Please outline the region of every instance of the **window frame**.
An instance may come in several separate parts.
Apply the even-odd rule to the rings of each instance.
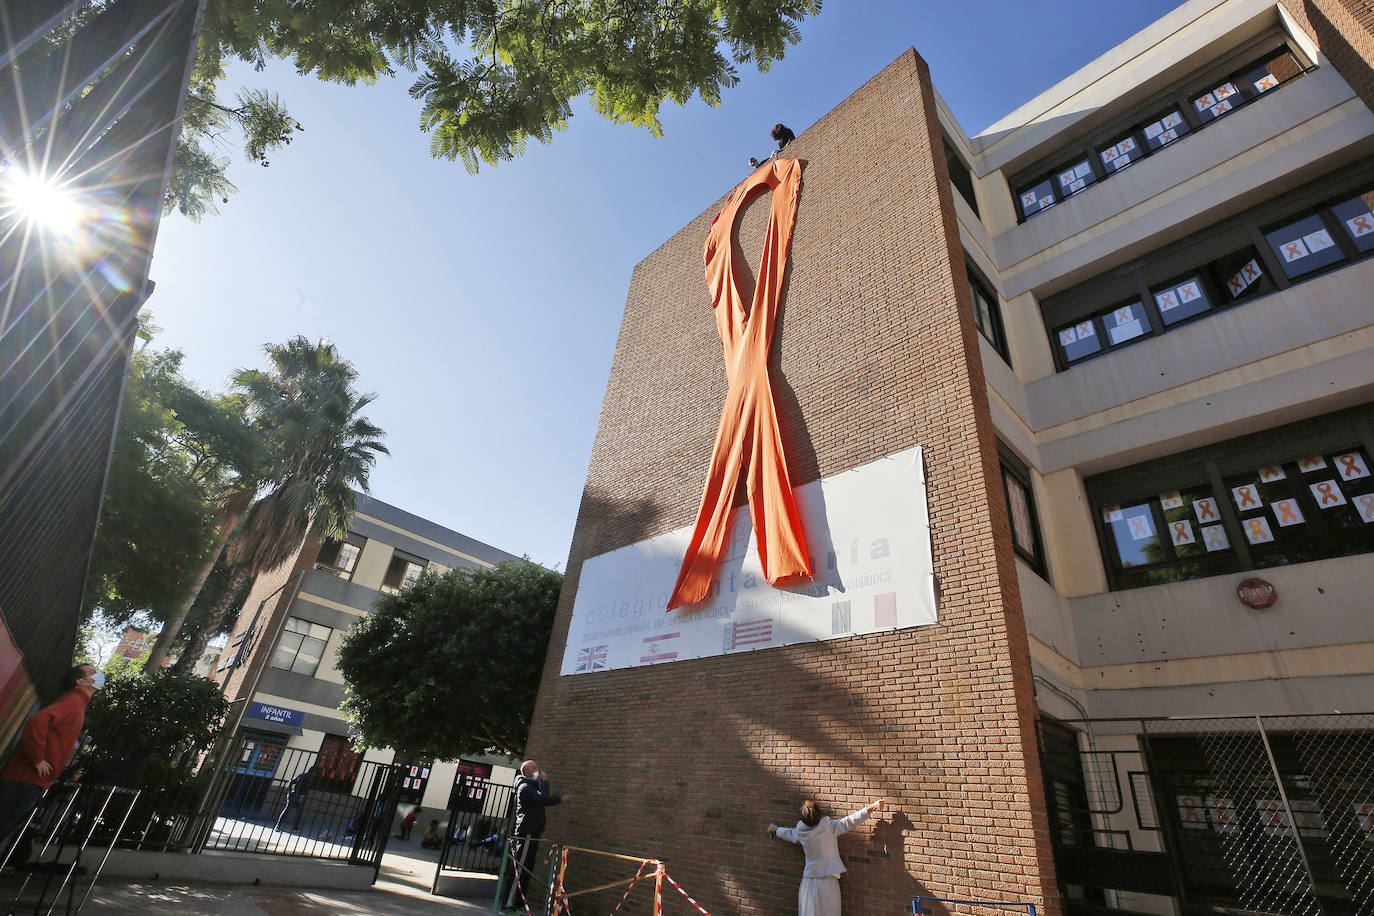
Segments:
[[[1213,63],[1168,86],[1102,126],[1094,128],[1075,143],[1058,149],[1011,176],[1007,183],[1018,225],[1128,168],[1110,169],[1102,160],[1100,153],[1127,135],[1131,136],[1141,154],[1131,165],[1174,146],[1180,141],[1315,70],[1316,65],[1282,27],[1276,26],[1234,48]],[[1299,67],[1297,73],[1260,94],[1243,85],[1236,86],[1243,103],[1215,118],[1203,120],[1194,105],[1194,100],[1222,83],[1242,80],[1243,76],[1286,50]],[[1096,178],[1085,187],[1069,194],[1061,194],[1057,177],[1069,165],[1078,163],[1086,155]],[[1186,129],[1173,140],[1161,146],[1153,147],[1144,130],[1177,109]],[[1021,196],[1045,181],[1049,182],[1053,202],[1027,214]]]
[[[430,565],[430,561],[424,558],[398,548],[393,548],[393,555],[389,562],[379,590],[384,593],[397,596],[406,586],[406,570],[403,566],[400,582],[394,585],[387,581],[398,560],[403,562],[408,566],[419,566],[419,572],[416,578],[424,572]]]
[[[947,167],[951,184],[969,206],[975,216],[981,221],[981,216],[977,200],[977,181],[972,170],[947,135],[942,132],[942,138]],[[968,191],[961,185],[960,181],[963,176],[967,176]],[[956,175],[956,165],[961,173]]]
[[[1001,313],[1002,302],[994,287],[975,264],[968,252],[964,250],[964,260],[975,327],[983,338],[987,340],[1010,367],[1011,361],[1007,339]],[[983,328],[979,319],[979,311],[973,296],[979,291],[983,292],[985,300],[989,303],[989,322],[992,326],[991,332]]]
[[[1361,252],[1332,209],[1362,193],[1374,193],[1374,155],[1348,165],[1303,186],[1149,252],[1040,302],[1040,310],[1057,373],[1062,372],[1152,336],[1157,336],[1374,257],[1374,248]],[[1060,329],[1100,316],[1115,306],[1138,298],[1143,302],[1153,332],[1073,360],[1066,356],[1057,334]],[[1316,213],[1345,257],[1290,280],[1265,234]],[[1167,324],[1154,299],[1155,292],[1197,276],[1212,307]],[[1250,250],[1263,275],[1254,283],[1262,288],[1233,298],[1217,273],[1217,264]]]
[[[1003,444],[998,441],[998,457],[1004,502],[1008,515],[1012,545],[1015,553],[1039,576],[1047,582],[1052,582],[1045,552],[1045,542],[1036,498],[1029,468]],[[1018,542],[1015,526],[1015,518],[1007,485],[1008,476],[1020,486],[1025,496],[1027,510],[1035,552],[1027,551]]]
[[[322,543],[314,564],[314,569],[324,572],[346,581],[351,581],[357,569],[357,563],[367,542],[367,538],[354,532],[350,531],[343,539],[328,538]],[[357,548],[357,553],[354,557],[352,567],[346,569],[334,563],[327,563],[320,559],[329,545],[337,542],[339,547],[335,554],[336,558],[346,544]]]
[[[1102,516],[1105,507],[1149,499],[1161,541],[1168,541],[1156,498],[1159,493],[1183,490],[1200,484],[1186,482],[1193,479],[1206,484],[1212,492],[1236,562],[1230,568],[1190,578],[1204,578],[1261,570],[1288,563],[1265,561],[1272,551],[1263,545],[1251,545],[1242,528],[1243,514],[1237,509],[1228,481],[1261,467],[1292,462],[1307,455],[1323,455],[1350,447],[1363,448],[1367,461],[1374,461],[1374,402],[1362,406],[1246,435],[1089,477],[1083,483],[1111,592],[1149,586],[1156,583],[1128,584],[1130,578],[1172,565],[1174,561],[1142,567],[1119,568],[1108,528]],[[1318,516],[1307,542],[1316,545],[1346,537]],[[1306,493],[1306,480],[1292,488],[1308,521],[1319,511]],[[1374,552],[1374,523],[1367,523],[1368,529],[1360,529],[1371,544],[1369,550],[1351,554],[1327,553],[1312,560]]]
[[[336,628],[305,618],[292,615],[284,622],[268,662],[268,668],[314,677],[323,663],[324,654]],[[320,641],[320,654],[310,671],[297,670],[296,665],[300,658],[306,639]],[[283,645],[288,635],[302,637],[292,652],[291,664],[285,666],[277,664],[277,655],[285,650]],[[303,631],[289,629],[293,620],[307,625],[307,629]],[[327,631],[324,637],[312,636],[311,627],[320,627]]]

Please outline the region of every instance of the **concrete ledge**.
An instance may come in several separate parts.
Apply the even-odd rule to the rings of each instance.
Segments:
[[[448,897],[476,899],[494,899],[497,893],[499,882],[497,876],[475,873],[457,873],[441,876],[436,889],[438,895]]]
[[[376,871],[371,867],[303,858],[212,852],[194,854],[113,849],[101,873],[101,878],[120,878],[134,880],[178,881],[352,890],[366,890],[371,888]],[[83,867],[94,870],[106,852],[104,847],[87,848],[82,858]]]

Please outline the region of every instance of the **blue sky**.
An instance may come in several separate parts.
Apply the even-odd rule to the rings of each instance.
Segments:
[[[204,388],[223,391],[234,368],[261,364],[261,345],[297,334],[330,338],[359,369],[362,389],[379,394],[369,416],[386,429],[390,450],[372,475],[373,496],[505,550],[560,568],[565,563],[631,272],[635,264],[747,175],[747,157],[769,152],[768,128],[780,120],[799,134],[911,45],[927,59],[937,88],[968,133],[975,133],[1177,6],[1173,0],[1090,2],[830,0],[822,14],[802,25],[802,41],[765,75],[741,67],[741,81],[715,109],[698,102],[663,110],[664,136],[607,123],[580,105],[569,129],[515,161],[470,176],[461,164],[430,159],[408,73],[372,87],[340,87],[297,76],[289,65],[231,71],[224,95],[241,85],[274,89],[307,130],[265,169],[237,158],[229,174],[240,190],[217,216],[195,225],[176,215],[164,219],[150,273],[158,288],[147,304],[164,332],[155,343],[185,350],[187,374]]]

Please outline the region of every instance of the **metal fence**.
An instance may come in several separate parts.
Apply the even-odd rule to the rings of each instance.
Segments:
[[[307,857],[378,866],[394,824],[401,781],[398,766],[363,760],[352,753],[324,754],[265,742],[246,736],[237,739],[222,759],[200,812],[199,833],[191,841],[194,848]]]
[[[1351,916],[1374,913],[1374,714],[1120,720],[1077,723],[1083,728],[1133,733],[1135,747],[1080,747],[1077,772],[1065,766],[1065,743],[1052,727],[1042,728],[1042,749],[1062,882],[1084,884],[1070,889],[1086,906],[1110,902],[1101,893],[1112,888],[1173,895],[1186,912],[1238,912],[1300,916]]]
[[[233,740],[205,759],[196,773],[161,773],[158,780],[143,781],[137,767],[115,763],[93,768],[82,784],[144,782],[125,818],[104,818],[92,825],[91,843],[148,851],[219,851],[267,854],[342,861],[378,868],[394,823],[401,783],[399,766],[362,760],[352,753],[322,754],[244,736]],[[45,822],[43,811],[60,809],[59,801],[78,787],[60,782],[46,796],[30,834],[34,836]]]
[[[453,789],[447,823],[442,826],[443,838],[434,881],[436,891],[441,877],[455,873],[499,875],[503,856],[508,844],[513,802],[513,786],[494,783],[489,779],[463,774]]]

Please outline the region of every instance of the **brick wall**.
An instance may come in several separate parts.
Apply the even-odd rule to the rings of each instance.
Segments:
[[[320,539],[308,538],[293,558],[275,569],[258,576],[230,631],[230,643],[221,654],[232,653],[237,648],[232,645],[234,635],[244,632],[251,625],[261,603],[268,598],[257,620],[258,634],[248,659],[241,659],[231,673],[223,691],[224,695],[232,700],[244,697],[251,687],[259,670],[269,662],[281,618],[288,612],[297,576],[312,569],[321,545]],[[212,670],[209,676],[218,681],[223,681],[224,672]]]
[[[1057,903],[1033,728],[1034,702],[1027,644],[984,384],[927,67],[913,51],[902,56],[795,141],[786,152],[805,161],[796,227],[772,359],[773,382],[794,483],[804,484],[915,445],[924,446],[941,619],[937,626],[563,679],[558,672],[583,559],[692,523],[727,386],[702,266],[702,246],[719,200],[636,267],[626,304],[536,710],[529,750],[573,800],[551,814],[550,836],[584,846],[665,858],[673,875],[713,913],[794,913],[801,852],[764,836],[767,822],[795,823],[798,801],[811,794],[843,813],[881,795],[898,807],[841,840],[850,874],[843,884],[847,914],[895,913],[919,892]],[[743,213],[738,230],[741,252],[756,269],[769,206],[764,194]],[[569,885],[589,886],[600,874],[574,858]],[[669,908],[685,913],[685,903],[670,891]]]
[[[1282,4],[1307,31],[1315,37],[1324,55],[1370,108],[1374,110],[1374,5],[1366,0],[1281,0]]]

